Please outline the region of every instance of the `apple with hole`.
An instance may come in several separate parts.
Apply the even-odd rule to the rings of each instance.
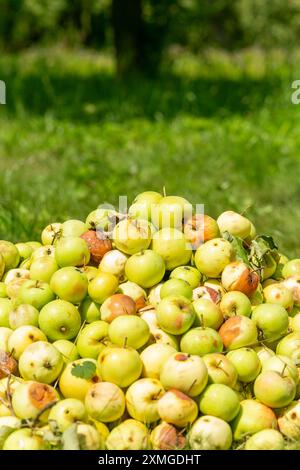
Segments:
[[[30,266],[29,274],[31,280],[37,280],[49,283],[51,278],[54,274],[59,268],[54,258],[49,256],[43,256],[33,260]]]
[[[85,397],[85,406],[88,413],[92,418],[105,423],[115,421],[119,419],[123,416],[125,409],[125,397],[123,392],[120,387],[119,387],[113,383],[107,382],[99,382],[90,387]]]
[[[300,259],[294,259],[287,261],[284,265],[282,269],[282,274],[283,278],[287,278],[291,276],[300,276]]]
[[[147,302],[147,295],[145,290],[137,284],[133,282],[129,281],[122,283],[119,286],[118,291],[130,297],[135,301],[137,310],[141,309],[146,306]]]
[[[130,416],[135,419],[144,423],[152,423],[159,420],[159,416],[157,406],[158,400],[162,397],[165,392],[163,386],[159,380],[152,378],[142,378],[131,384],[126,393],[126,407]]]
[[[212,239],[220,237],[220,233],[218,225],[216,221],[211,217],[207,215],[201,214],[196,214],[189,219],[188,219],[184,225],[184,233],[188,241],[192,246],[194,250],[198,248],[201,244]]]
[[[233,261],[234,257],[234,251],[231,244],[226,240],[222,238],[216,238],[206,242],[198,248],[195,254],[195,264],[198,270],[203,274],[208,277],[215,278],[219,277],[226,266]]]
[[[109,338],[113,344],[120,346],[127,345],[135,349],[139,349],[146,344],[150,337],[150,330],[148,324],[141,318],[135,315],[122,315],[117,317],[109,324],[108,333]]]
[[[101,319],[106,322],[110,323],[119,316],[124,315],[136,315],[136,306],[135,302],[132,298],[127,295],[123,294],[114,294],[106,299],[100,307]]]
[[[9,328],[10,326],[9,320],[9,316],[12,311],[14,307],[14,305],[11,299],[5,298],[0,298],[0,326]]]
[[[227,357],[234,366],[238,374],[238,381],[248,383],[253,381],[257,377],[261,370],[261,363],[257,354],[253,349],[244,347],[228,352]]]
[[[279,342],[276,349],[276,354],[278,355],[282,355],[287,356],[293,360],[296,364],[299,364],[300,356],[300,332],[294,332],[287,335],[279,341]]]
[[[109,297],[115,293],[118,287],[118,279],[114,275],[107,273],[99,272],[99,274],[89,283],[88,288],[88,293],[90,298],[97,303],[101,304]]]
[[[99,320],[92,323],[84,327],[80,332],[77,338],[76,344],[79,355],[84,358],[92,358],[97,359],[101,351],[104,349],[108,342],[108,329],[109,325],[104,321]]]
[[[145,450],[149,449],[150,438],[148,430],[146,426],[142,423],[136,420],[132,419],[127,419],[117,426],[112,429],[106,441],[106,446],[107,450]]]
[[[60,299],[76,304],[78,304],[86,297],[88,288],[88,281],[87,276],[83,273],[78,268],[74,267],[65,267],[56,271],[51,278],[50,285],[52,290]]]
[[[260,332],[261,338],[270,342],[278,339],[287,332],[289,320],[287,311],[283,306],[275,304],[268,303],[264,303],[255,307],[252,314],[251,318],[255,323],[257,327]]]
[[[42,341],[47,341],[47,337],[45,335],[43,331],[36,327],[31,325],[26,325],[18,327],[16,330],[13,331],[8,340],[8,350],[17,361],[28,346],[35,342]]]
[[[258,334],[255,322],[249,318],[242,316],[235,316],[228,319],[221,327],[219,331],[219,334],[224,345],[227,350],[231,350],[254,345],[257,343]]]
[[[168,345],[172,347],[176,350],[178,351],[179,349],[179,342],[177,336],[167,333],[158,327],[156,330],[152,332],[152,335],[157,345],[158,344],[163,344]]]
[[[175,351],[166,361],[162,367],[160,375],[160,380],[164,388],[167,390],[175,388],[181,391],[190,397],[194,397],[200,394],[206,386],[208,379],[208,374],[206,366],[203,360],[198,356]]]
[[[218,305],[215,304],[209,300],[202,298],[194,301],[193,305],[196,315],[195,321],[193,326],[202,326],[212,328],[218,330],[224,320],[223,316],[220,309]]]
[[[42,243],[41,243],[37,241],[27,241],[29,242],[24,242],[33,249],[33,251],[34,251],[41,247],[42,247]]]
[[[238,395],[234,390],[226,385],[222,384],[210,384],[204,391],[200,396],[199,403],[199,408],[202,414],[214,416],[219,418],[227,422],[232,421],[238,413],[240,408],[240,403]]]
[[[163,197],[160,193],[153,191],[145,191],[147,192],[140,193],[134,200],[128,211],[129,216],[134,218],[147,220],[151,222],[151,214],[153,209],[159,202]]]
[[[135,219],[127,218],[122,220],[114,227],[112,237],[115,247],[122,252],[129,255],[132,255],[147,249],[151,242],[151,230],[148,221],[141,219]]]
[[[163,228],[157,232],[153,235],[151,248],[163,258],[165,263],[166,270],[171,270],[177,267],[182,265],[186,265],[190,260],[192,253],[191,249],[183,233],[175,228]]]
[[[56,424],[61,432],[63,432],[73,424],[78,421],[86,422],[88,417],[87,412],[84,405],[82,401],[72,398],[67,398],[69,399],[64,399],[55,404],[51,409],[49,414],[48,421],[55,421]]]
[[[16,246],[12,243],[8,241],[2,240],[0,240],[0,253],[4,261],[5,265],[5,272],[6,272],[17,267],[20,261],[20,257],[19,252]]]
[[[79,304],[78,310],[81,316],[82,321],[84,321],[87,323],[91,323],[93,322],[101,319],[100,309],[100,305],[93,301],[90,297],[86,296],[85,298],[80,305]]]
[[[88,229],[92,229],[101,232],[110,232],[113,228],[119,219],[120,214],[119,214],[113,209],[106,207],[101,207],[89,213],[87,217],[85,222]]]
[[[176,389],[171,389],[166,392],[159,400],[157,405],[158,409],[158,414],[162,420],[181,428],[185,427],[189,425],[194,422],[197,417],[198,413],[198,409],[197,405],[194,400],[182,392]]]
[[[104,255],[100,262],[99,267],[100,271],[115,275],[121,282],[125,280],[125,267],[128,257],[127,255],[116,249],[114,249],[104,254]]]
[[[225,421],[217,417],[204,415],[197,419],[193,424],[188,434],[188,438],[190,446],[193,450],[227,450],[231,447],[232,441],[232,432],[229,424]]]
[[[79,358],[79,355],[76,344],[68,340],[61,339],[56,341],[52,343],[55,348],[60,352],[63,358],[65,364],[67,364],[70,362],[74,361]]]
[[[263,344],[262,345],[256,346],[253,347],[253,349],[257,354],[262,366],[263,366],[266,361],[272,357],[276,356],[274,351]]]
[[[104,381],[112,382],[122,388],[127,387],[137,380],[141,376],[143,364],[139,355],[135,349],[128,347],[108,346],[99,354],[98,361],[99,372],[102,379]]]
[[[192,288],[191,287],[186,281],[179,279],[170,279],[163,283],[163,284],[160,290],[160,295],[161,299],[172,296],[177,296],[179,295],[184,297],[188,299],[188,300],[192,300],[193,292]]]
[[[176,349],[169,345],[159,343],[155,343],[148,346],[141,352],[140,357],[142,361],[143,365],[143,369],[142,376],[148,378],[159,379],[161,371],[164,365],[170,356],[176,353]]]
[[[240,406],[241,404],[240,410],[238,414],[231,424],[233,433],[234,440],[239,441],[243,440],[247,436],[252,435],[262,430],[267,429],[277,429],[277,420],[275,415],[272,409],[265,405],[257,401],[250,399],[241,401]]]
[[[217,222],[221,233],[229,232],[230,234],[243,239],[249,237],[251,230],[251,223],[249,219],[238,213],[233,211],[225,211],[218,217]]]
[[[39,328],[45,333],[49,340],[54,341],[61,339],[73,339],[79,332],[81,324],[81,317],[76,307],[72,303],[59,299],[51,302],[44,306],[39,315]]]
[[[88,246],[86,242],[82,238],[78,237],[62,237],[56,242],[55,249],[55,258],[57,263],[59,267],[76,266],[83,266],[88,264],[90,259],[90,254]]]
[[[152,430],[150,438],[151,442],[151,447],[155,450],[180,450],[185,448],[187,443],[186,438],[183,433],[176,429],[176,427],[168,423],[163,421]]]
[[[178,266],[178,267],[172,270],[170,274],[170,279],[179,279],[184,281],[188,283],[192,289],[194,289],[200,285],[201,279],[201,274],[198,270],[198,269],[192,266]]]
[[[21,420],[14,416],[8,416],[4,417],[0,417],[0,451],[3,447],[3,445],[5,441],[11,433],[15,430],[20,428],[21,426]]]
[[[152,250],[148,249],[135,254],[130,257],[127,261],[125,267],[125,274],[128,280],[137,284],[144,288],[149,288],[160,282],[164,276],[165,272],[165,266],[164,259],[159,254]]]
[[[0,327],[0,350],[1,350],[5,352],[9,352],[8,344],[8,340],[11,335],[13,332],[14,331],[10,328],[6,327]]]
[[[280,413],[278,419],[278,426],[280,431],[285,437],[289,439],[298,441],[300,438],[300,401],[296,401],[291,403],[288,407],[283,409]]]
[[[193,300],[204,299],[208,300],[214,303],[219,304],[221,299],[218,290],[207,286],[199,286],[193,290]]]
[[[7,296],[7,291],[6,286],[4,282],[0,282],[0,298],[6,298]],[[0,278],[1,280],[1,276]]]
[[[84,401],[87,392],[93,384],[97,383],[101,381],[97,366],[97,361],[92,358],[82,358],[68,363],[65,368],[62,372],[59,379],[59,388],[64,398],[73,398],[78,399]],[[88,379],[79,377],[73,373],[73,369],[77,366],[83,367],[86,363],[92,363],[95,367],[95,373]]]
[[[30,325],[38,327],[39,325],[38,320],[39,316],[39,312],[36,308],[29,304],[22,304],[19,305],[9,313],[9,323],[10,327],[14,330],[22,326],[26,325]]]
[[[237,291],[231,291],[226,293],[222,298],[219,306],[222,313],[225,319],[238,315],[239,316],[243,316],[250,317],[252,311],[251,307],[251,303],[249,299],[243,292]]]
[[[285,444],[284,439],[281,433],[274,429],[265,429],[253,435],[246,441],[244,449],[247,450],[284,450]]]
[[[3,445],[3,450],[45,450],[45,445],[42,437],[36,434],[35,431],[30,428],[23,428],[15,431],[10,434],[5,441]]]
[[[40,281],[28,280],[22,284],[18,293],[17,300],[18,304],[29,304],[33,306],[39,310],[45,305],[54,300],[55,296],[48,283]]]
[[[186,298],[182,296],[170,296],[161,300],[157,308],[157,320],[160,328],[169,333],[175,335],[180,335],[187,331],[191,327],[194,322],[195,318],[195,311],[191,302]]]
[[[287,376],[283,376],[276,371],[270,370],[263,370],[261,374],[256,378],[254,385],[254,393],[257,399],[262,403],[272,408],[280,408],[286,406],[294,400],[296,393],[296,385],[294,381],[291,377]]]
[[[28,346],[21,355],[19,359],[19,369],[21,377],[27,380],[36,380],[43,383],[50,384],[58,378],[64,365],[63,358],[59,351],[50,343],[43,341],[37,341]]]
[[[238,376],[237,371],[234,366],[228,358],[224,355],[220,353],[210,353],[203,356],[202,358],[207,368],[208,372],[208,383],[223,384],[228,386],[234,388],[237,382]]]
[[[30,259],[31,262],[41,257],[49,256],[55,258],[55,250],[56,252],[55,246],[49,245],[44,245],[46,246],[42,246],[33,251],[33,252]]]
[[[55,404],[59,400],[59,396],[56,390],[51,386],[47,384],[36,382],[38,381],[27,381],[22,383],[13,391],[12,398],[12,405],[16,416],[21,419],[34,419],[39,415],[44,408],[51,404]],[[49,408],[41,414],[41,422],[47,422],[49,412]]]
[[[177,196],[165,196],[160,199],[157,204],[153,205],[151,213],[151,220],[154,225],[160,229],[165,228],[175,228],[182,231],[183,222],[187,221],[191,218],[193,210],[192,205],[185,199],[181,197]]]
[[[204,281],[204,287],[205,287],[212,290],[210,291],[214,291],[217,292],[217,297],[215,300],[211,299],[216,303],[219,303],[226,292],[222,285],[221,280],[219,279],[212,279],[210,278]]]
[[[90,260],[98,266],[104,255],[108,252],[112,250],[112,244],[109,238],[106,237],[103,233],[93,230],[89,230],[80,236],[87,244],[89,249],[90,255]]]
[[[278,304],[285,308],[289,313],[293,309],[294,303],[293,295],[290,290],[286,287],[278,283],[272,283],[264,288],[263,292],[264,298],[266,303]]]
[[[6,284],[6,297],[7,297],[14,301],[18,301],[18,295],[21,288],[28,280],[27,278],[22,277],[18,277]]]
[[[41,236],[41,238],[43,245],[50,245],[54,244],[56,240],[62,236],[62,224],[58,222],[56,222],[46,226],[43,230]]]
[[[223,348],[222,340],[219,334],[214,329],[206,327],[198,327],[192,329],[188,331],[183,335],[181,339],[180,344],[181,351],[190,354],[201,356],[211,353],[218,352],[222,352]]]
[[[259,282],[259,275],[254,271],[252,271],[250,267],[244,263],[240,261],[235,261],[226,265],[223,271],[221,277],[222,284],[226,291],[238,291],[242,292],[249,297],[255,292],[258,286]]]
[[[300,307],[300,275],[298,276],[292,276],[285,279],[281,282],[281,284],[290,290],[293,296],[294,304],[296,307]]]

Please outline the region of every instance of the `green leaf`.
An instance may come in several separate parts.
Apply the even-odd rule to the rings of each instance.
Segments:
[[[63,434],[63,450],[80,450],[80,445],[78,436],[77,431],[77,426],[78,425],[74,424],[65,430]]]
[[[96,371],[96,365],[92,362],[87,360],[80,364],[73,366],[71,372],[73,376],[84,379],[89,380],[95,375]]]
[[[224,232],[223,237],[230,242],[236,254],[236,258],[241,261],[248,265],[250,265],[249,259],[248,258],[248,254],[243,244],[244,243],[242,239],[233,235],[228,232]]]
[[[263,235],[257,237],[251,242],[250,251],[250,258],[251,262],[255,267],[262,268],[266,262],[266,255],[272,256],[275,262],[279,262],[279,257],[277,245],[275,243],[272,237]]]

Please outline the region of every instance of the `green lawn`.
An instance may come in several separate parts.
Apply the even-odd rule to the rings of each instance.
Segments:
[[[138,78],[121,84],[114,77],[114,67],[110,56],[82,51],[70,51],[54,48],[30,51],[14,56],[0,56],[1,78],[7,83],[7,104],[0,107],[0,237],[15,241],[38,238],[41,230],[47,223],[70,218],[84,218],[88,212],[103,202],[117,203],[119,195],[128,195],[130,199],[137,193],[147,189],[161,190],[164,185],[168,194],[175,193],[186,197],[194,203],[204,203],[208,214],[215,216],[225,209],[244,210],[255,222],[260,232],[273,234],[282,250],[293,256],[300,256],[299,230],[300,226],[300,106],[291,105],[291,81],[300,77],[297,61],[278,53],[265,59],[258,51],[232,55],[211,52],[200,58],[180,54],[167,62],[160,78],[153,81]]]

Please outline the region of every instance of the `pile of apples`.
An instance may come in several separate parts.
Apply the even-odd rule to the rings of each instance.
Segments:
[[[193,211],[192,205],[185,198],[148,191],[138,195],[126,214],[100,207],[88,215],[86,221],[74,220],[51,224],[42,231],[41,242],[12,243],[0,240],[0,450],[33,449],[94,449],[123,450],[170,449],[174,450],[285,449],[300,441],[300,259],[289,260],[279,252],[271,236],[257,236],[254,224],[245,216],[232,211],[223,212],[217,219]]]

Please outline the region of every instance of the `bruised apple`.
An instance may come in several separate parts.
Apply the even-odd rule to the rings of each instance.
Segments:
[[[227,350],[231,350],[253,345],[257,344],[257,338],[258,332],[255,323],[250,319],[244,316],[235,316],[228,319],[220,328],[219,333],[223,342],[224,346]]]
[[[245,295],[250,296],[254,293],[258,286],[259,282],[259,277],[257,273],[244,263],[240,261],[236,261],[229,264],[224,268],[221,278],[223,287],[228,291],[239,291],[244,293]]]

